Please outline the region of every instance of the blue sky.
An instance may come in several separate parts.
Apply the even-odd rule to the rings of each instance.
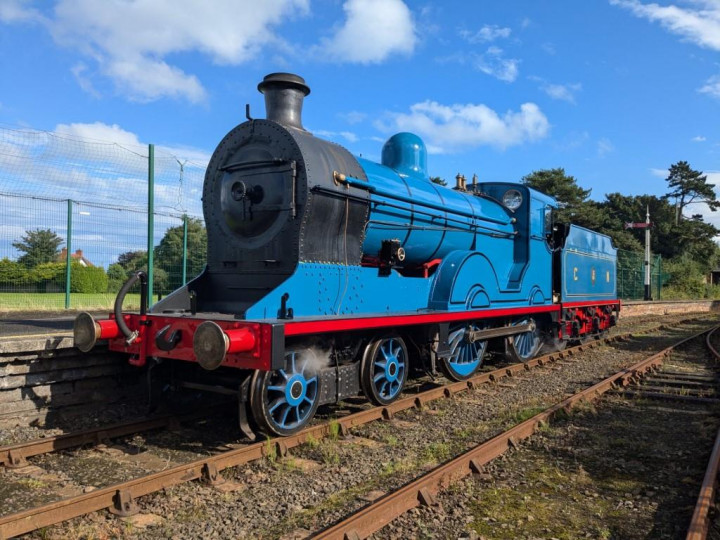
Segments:
[[[397,131],[415,131],[427,141],[431,174],[451,180],[458,172],[487,181],[516,181],[534,170],[562,166],[600,201],[607,192],[664,194],[667,167],[682,159],[720,183],[720,0],[693,0],[651,3],[638,0],[477,1],[351,0],[216,0],[212,2],[185,0],[70,0],[46,1],[0,0],[0,125],[34,128],[132,144],[151,142],[184,151],[198,160],[210,154],[223,135],[244,118],[244,105],[249,102],[253,116],[264,117],[264,104],[255,86],[267,72],[288,71],[303,75],[313,92],[305,101],[304,127],[372,160],[379,157],[383,141]]]

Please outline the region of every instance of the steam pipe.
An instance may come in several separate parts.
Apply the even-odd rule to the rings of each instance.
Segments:
[[[126,343],[129,345],[139,336],[139,331],[131,331],[125,322],[122,312],[122,305],[126,295],[134,284],[139,280],[141,284],[141,297],[140,314],[145,315],[147,311],[147,297],[148,279],[147,274],[143,271],[138,271],[127,280],[120,290],[116,298],[114,306],[114,311],[115,319],[120,330],[126,339]]]

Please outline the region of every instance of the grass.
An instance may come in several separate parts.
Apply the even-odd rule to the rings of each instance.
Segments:
[[[11,293],[1,292],[0,297],[0,313],[6,313],[26,311],[60,311],[65,309],[65,293]],[[112,310],[117,293],[98,293],[94,294],[72,293],[70,297],[70,309],[87,311],[92,310]],[[140,294],[127,294],[123,306],[125,310],[139,309],[140,299]]]

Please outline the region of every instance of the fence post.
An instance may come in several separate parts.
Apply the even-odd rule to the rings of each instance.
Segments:
[[[153,292],[154,278],[154,144],[149,144],[148,147],[148,223],[147,243],[148,247],[148,302],[149,306],[153,306],[154,290]]]
[[[185,285],[187,280],[186,281],[187,271],[187,251],[188,229],[188,218],[187,214],[183,214],[183,240],[182,263],[182,284]]]
[[[72,234],[72,219],[73,201],[70,199],[67,200],[67,216],[66,261],[66,272],[65,295],[65,309],[69,309],[70,307],[71,272]]]

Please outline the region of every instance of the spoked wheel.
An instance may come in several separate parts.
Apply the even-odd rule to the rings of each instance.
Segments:
[[[312,419],[318,407],[320,395],[320,384],[318,375],[310,356],[312,353],[308,351],[291,351],[286,354],[286,368],[268,372],[256,371],[251,382],[250,404],[253,416],[261,430],[267,433],[285,436],[298,432]]]
[[[367,398],[377,405],[387,405],[396,399],[400,394],[406,382],[408,369],[408,356],[407,349],[403,340],[395,335],[374,340],[366,347],[361,366],[361,384],[363,391]]]
[[[469,340],[466,335],[466,330],[476,331],[480,329],[476,324],[451,327],[448,336],[448,341],[450,348],[450,354],[448,358],[441,358],[440,366],[445,375],[450,379],[456,381],[461,381],[466,380],[473,376],[482,364],[482,360],[487,347],[487,341],[477,341],[473,342]]]
[[[533,323],[536,325],[534,330],[506,337],[506,355],[509,360],[517,362],[526,362],[536,356],[543,343],[541,330],[535,321],[531,317],[527,317],[514,322],[512,325],[523,325]]]

